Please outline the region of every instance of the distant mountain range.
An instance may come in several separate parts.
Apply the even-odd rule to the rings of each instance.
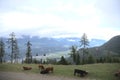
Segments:
[[[37,54],[40,55],[51,53],[63,51],[65,51],[69,50],[72,45],[76,45],[79,46],[80,42],[79,44],[80,38],[73,37],[69,38],[45,38],[47,37],[43,38],[40,38],[36,36],[35,37],[25,36],[26,35],[22,36],[22,38],[18,38],[17,41],[18,39],[18,47],[19,45],[20,55],[21,53],[24,57],[25,55],[26,49],[26,45],[27,41],[30,41],[32,45],[32,52],[33,56]],[[96,39],[92,39],[88,42],[90,43],[89,46],[90,47],[100,46],[104,44],[106,41],[104,40]],[[5,42],[6,40],[7,42],[7,38],[3,38]]]

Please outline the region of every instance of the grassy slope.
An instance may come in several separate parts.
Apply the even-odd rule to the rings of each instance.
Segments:
[[[64,76],[73,77],[74,77],[73,74],[74,69],[76,68],[86,70],[89,72],[88,76],[84,77],[86,78],[100,80],[120,80],[118,79],[114,76],[114,72],[119,69],[120,69],[120,64],[92,64],[90,65],[65,65],[67,66],[63,65],[51,65],[54,66],[54,70],[55,69],[53,74],[50,75]],[[38,65],[36,64],[0,64],[0,71],[7,71],[18,72],[31,73],[35,73],[39,74],[39,72]],[[33,69],[29,71],[24,71],[22,68],[22,66],[31,66]],[[44,65],[47,66],[51,66],[49,65]],[[76,79],[76,76],[75,77]]]

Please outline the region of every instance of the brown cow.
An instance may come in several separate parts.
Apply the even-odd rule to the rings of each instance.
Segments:
[[[45,70],[49,71],[53,73],[54,68],[52,67],[47,67]]]
[[[46,67],[46,68],[41,64],[39,65],[38,66],[41,71],[41,72],[39,73],[44,74],[51,72],[53,73],[54,68],[52,67]]]
[[[23,66],[23,69],[26,70],[31,70],[33,68],[31,67],[27,67]]]
[[[39,65],[38,66],[38,67],[40,70],[44,70],[46,68],[41,64]]]

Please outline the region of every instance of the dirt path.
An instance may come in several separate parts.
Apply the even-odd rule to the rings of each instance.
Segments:
[[[27,73],[23,73],[9,72],[0,72],[0,80],[88,80],[90,79],[85,79],[75,78],[61,77],[50,75],[34,74]]]

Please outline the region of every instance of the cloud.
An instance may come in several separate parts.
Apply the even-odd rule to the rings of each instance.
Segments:
[[[89,37],[90,38],[108,39],[112,36],[119,34],[119,31],[114,28],[112,28],[113,25],[117,26],[119,25],[118,22],[120,18],[119,18],[112,16],[105,16],[107,15],[103,13],[105,12],[101,10],[95,5],[97,1],[98,0],[91,0],[93,1],[85,0],[65,0],[67,1],[61,0],[50,0],[52,1],[46,0],[43,1],[39,0],[27,0],[25,1],[23,0],[18,3],[17,2],[13,0],[13,2],[12,3],[4,2],[4,7],[7,3],[9,8],[6,7],[4,12],[3,9],[5,8],[0,9],[0,23],[1,29],[0,33],[5,33],[1,35],[6,35],[12,32],[16,32],[15,33],[20,35],[25,34],[33,36],[37,36],[57,37],[78,37],[82,36],[83,33],[86,33]]]

